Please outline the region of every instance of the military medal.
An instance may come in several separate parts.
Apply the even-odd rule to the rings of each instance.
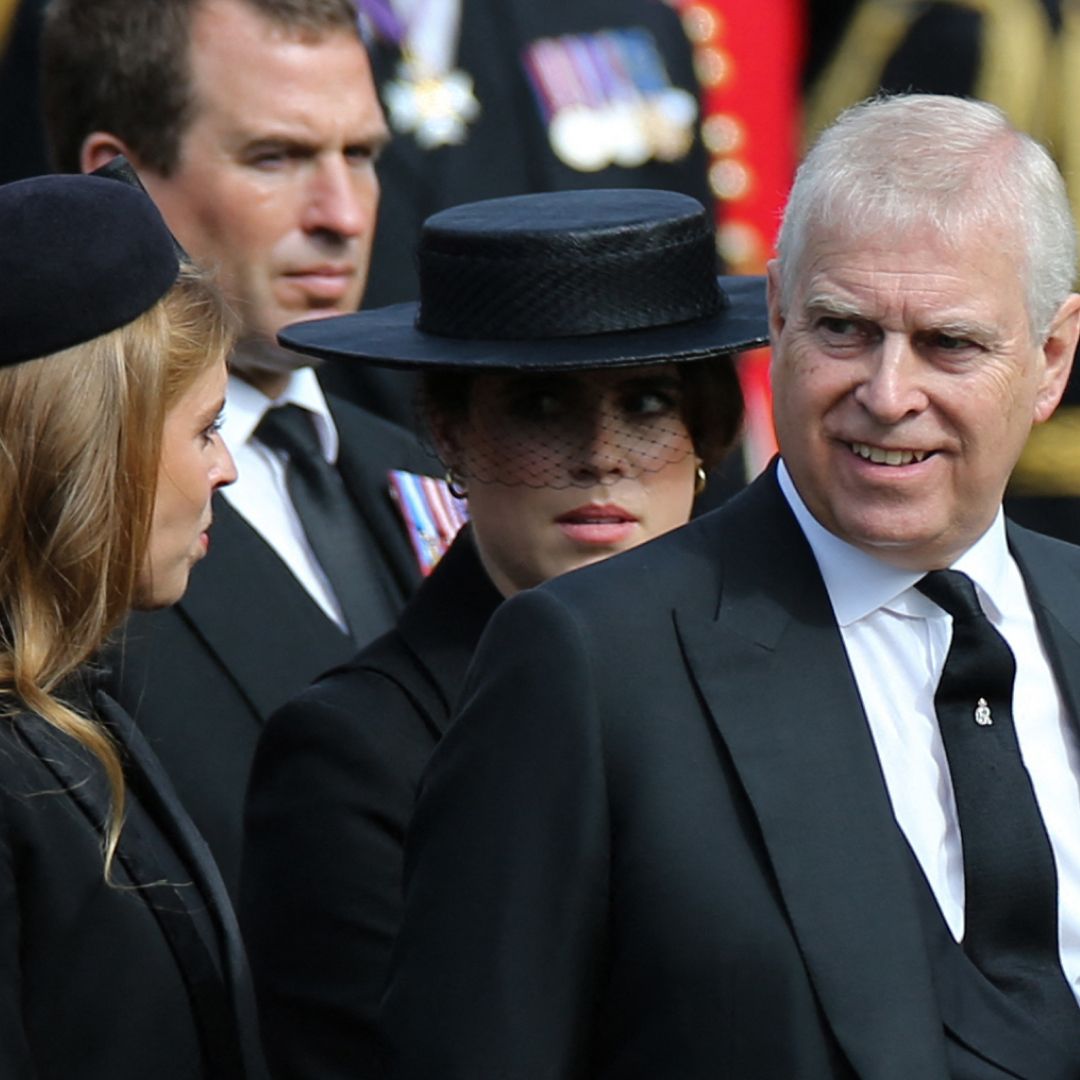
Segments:
[[[642,96],[642,121],[647,133],[653,157],[662,161],[676,161],[685,156],[693,145],[699,104],[693,94],[670,83],[662,59],[650,34],[643,30],[627,30],[620,36],[620,51],[632,82],[640,89]]]
[[[465,141],[469,124],[479,116],[480,106],[474,92],[472,78],[460,69],[439,74],[425,73],[414,57],[404,55],[394,79],[384,86],[383,93],[390,123],[395,131],[413,135],[421,148],[430,149],[445,145],[458,145]]]
[[[452,495],[445,481],[400,470],[391,470],[389,474],[391,494],[401,514],[420,569],[425,576],[431,572],[468,518],[467,505]]]
[[[472,77],[454,65],[460,22],[460,0],[413,0],[410,6],[405,0],[360,0],[360,10],[370,26],[379,37],[397,46],[401,55],[394,78],[383,85],[381,93],[391,127],[398,133],[412,135],[423,149],[462,144],[467,139],[469,125],[481,115]]]
[[[577,171],[592,172],[608,167],[611,160],[602,116],[589,101],[588,89],[581,82],[567,50],[559,39],[539,39],[525,51],[524,62],[548,129],[549,142],[559,159]]]
[[[626,29],[539,39],[523,52],[525,69],[547,128],[551,147],[561,162],[580,172],[594,172],[612,166],[635,168],[650,160],[673,161],[685,156],[693,144],[698,107],[693,95],[671,85],[653,36],[645,29]]]
[[[604,128],[602,118],[584,105],[570,105],[561,109],[552,117],[549,129],[549,140],[557,156],[570,167],[583,172],[595,172],[610,165],[611,158],[607,145],[608,134]]]

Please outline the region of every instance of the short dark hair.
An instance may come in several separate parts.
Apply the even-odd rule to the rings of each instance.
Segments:
[[[731,449],[740,433],[744,416],[744,400],[732,355],[722,355],[717,357],[679,363],[673,366],[681,374],[684,390],[683,420],[687,427],[696,453],[707,470],[719,463]],[[437,370],[424,374],[420,397],[420,412],[430,428],[440,419],[451,423],[464,419],[468,412],[472,374],[458,370]]]
[[[683,363],[677,366],[683,372],[684,394],[684,419],[696,451],[706,469],[710,469],[722,460],[732,448],[741,431],[744,418],[744,400],[733,355],[722,355],[714,358]]]
[[[167,177],[178,164],[181,139],[191,118],[193,103],[189,55],[191,28],[196,10],[208,0],[53,0],[47,7],[43,44],[43,101],[48,141],[54,166],[63,172],[79,172],[82,141],[93,131],[107,131],[125,142],[144,165]],[[298,33],[319,36],[339,30],[359,34],[355,0],[225,0],[244,5],[268,19]]]

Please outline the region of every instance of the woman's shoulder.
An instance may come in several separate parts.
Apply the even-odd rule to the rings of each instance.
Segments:
[[[443,709],[434,693],[429,674],[398,632],[392,631],[355,655],[349,662],[328,672],[275,712],[268,722],[259,748],[272,744],[292,750],[322,742],[334,747],[352,747],[359,751],[369,745],[375,753],[390,740],[404,738],[427,740],[434,711]]]
[[[70,770],[74,768],[84,773],[93,768],[93,759],[75,740],[37,713],[21,705],[15,705],[0,715],[0,791],[11,791],[18,778],[40,779],[54,776],[57,770]]]
[[[426,678],[423,665],[406,643],[400,632],[395,628],[362,649],[346,662],[326,672],[287,704],[281,711],[290,711],[294,708],[313,709],[355,715],[357,703],[370,699],[385,707],[401,697],[407,698],[409,689]]]
[[[98,874],[100,863],[100,828],[109,804],[109,792],[103,769],[90,752],[70,736],[30,709],[0,715],[0,826],[11,850],[36,850],[36,859],[55,868],[66,862],[72,872],[77,864]]]

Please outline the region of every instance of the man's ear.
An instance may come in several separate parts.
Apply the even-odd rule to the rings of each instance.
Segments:
[[[766,268],[767,276],[767,299],[771,344],[775,348],[786,319],[781,310],[782,305],[779,261],[774,258],[769,261]]]
[[[107,132],[93,132],[84,139],[80,151],[80,168],[83,173],[89,173],[103,166],[118,155],[124,155],[134,168],[138,169],[137,158],[123,140]]]
[[[1057,406],[1066,387],[1080,336],[1080,294],[1072,293],[1063,303],[1056,313],[1042,348],[1044,366],[1036,398],[1034,421],[1040,424],[1050,418]]]

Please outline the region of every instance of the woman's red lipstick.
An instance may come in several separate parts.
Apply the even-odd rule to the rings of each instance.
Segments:
[[[637,516],[615,504],[602,504],[590,503],[567,511],[555,519],[560,528],[569,539],[585,545],[608,546],[617,545],[626,541],[634,534],[639,522]]]

